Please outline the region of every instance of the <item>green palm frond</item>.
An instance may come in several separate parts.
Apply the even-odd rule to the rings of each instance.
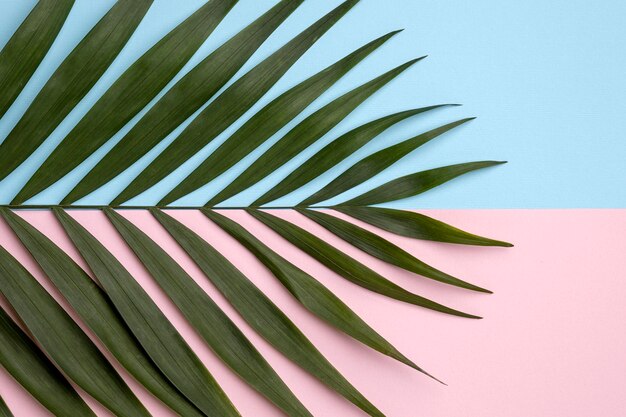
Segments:
[[[473,319],[480,318],[408,291],[311,232],[262,208],[332,172],[335,178],[298,204],[288,207],[369,256],[431,280],[477,292],[490,291],[439,270],[381,236],[347,219],[354,219],[386,232],[415,239],[478,246],[512,246],[505,242],[478,236],[418,213],[373,206],[419,194],[473,171],[502,163],[490,160],[435,168],[398,178],[335,206],[321,205],[365,183],[430,141],[473,119],[466,118],[431,130],[367,156],[337,175],[340,164],[394,125],[425,113],[456,105],[435,105],[398,112],[366,123],[334,139],[246,207],[227,207],[223,202],[262,181],[321,140],[378,91],[423,58],[417,58],[379,74],[311,113],[268,147],[269,142],[361,62],[389,42],[400,30],[378,37],[283,92],[256,112],[172,189],[164,190],[158,205],[137,207],[122,205],[162,181],[247,114],[319,40],[359,2],[346,0],[240,76],[236,74],[305,0],[282,0],[209,54],[185,75],[176,76],[236,4],[237,0],[209,0],[138,58],[110,87],[63,138],[11,200],[0,207],[0,216],[54,289],[54,296],[11,254],[0,246],[0,294],[9,304],[0,310],[0,364],[49,411],[58,416],[95,415],[72,386],[79,387],[117,416],[146,416],[150,415],[113,366],[111,358],[165,405],[181,416],[238,416],[239,412],[185,340],[142,287],[114,254],[70,214],[73,209],[100,209],[155,282],[217,357],[245,382],[290,417],[312,415],[243,332],[189,274],[155,240],[120,213],[124,210],[148,210],[250,327],[285,357],[371,416],[385,415],[350,383],[276,304],[209,242],[166,212],[170,205],[205,186],[262,147],[267,149],[223,189],[210,190],[197,210],[255,256],[306,310],[347,336],[430,377],[429,373],[403,354],[322,283],[262,242],[256,235],[214,208],[242,210],[321,265],[319,271],[329,270],[360,287],[389,298],[450,315]],[[0,145],[0,181],[6,178],[31,157],[94,87],[135,32],[152,4],[152,0],[118,0],[65,58]],[[10,108],[50,49],[73,6],[73,0],[40,0],[0,53],[0,118]],[[141,112],[141,117],[58,203],[31,205],[27,202],[86,161]],[[113,200],[89,207],[75,203],[109,183],[154,149],[191,118],[190,123]],[[70,255],[17,213],[27,208],[51,211],[84,262],[80,266]],[[12,415],[1,398],[0,415]]]

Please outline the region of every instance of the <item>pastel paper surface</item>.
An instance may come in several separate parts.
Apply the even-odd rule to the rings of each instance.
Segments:
[[[277,213],[282,217],[302,225],[407,288],[486,317],[480,322],[448,317],[389,300],[350,284],[297,250],[243,212],[224,212],[251,230],[265,242],[326,284],[403,352],[450,385],[444,387],[418,373],[372,351],[342,335],[304,311],[255,258],[197,212],[169,212],[202,235],[267,293],[296,323],[320,349],[363,393],[391,417],[455,417],[466,416],[499,417],[553,416],[584,417],[592,415],[615,417],[626,415],[623,389],[626,383],[626,335],[622,330],[626,311],[626,282],[623,271],[626,246],[626,210],[572,210],[449,211],[439,210],[426,213],[477,233],[515,241],[515,249],[477,248],[415,241],[386,234],[392,241],[434,265],[494,290],[494,295],[473,294],[435,283],[379,262],[343,243],[296,213]],[[321,416],[362,416],[361,412],[283,358],[248,327],[202,275],[200,271],[147,212],[123,212],[126,216],[170,252],[244,331],[313,414]],[[244,416],[271,417],[280,412],[258,395],[221,364],[152,281],[100,212],[72,212],[73,216],[105,243],[149,292],[215,375]],[[0,374],[0,392],[19,417],[46,415],[2,370]],[[74,256],[75,252],[49,212],[23,212],[19,213]],[[17,256],[40,279],[42,275],[4,224],[0,223],[0,244]],[[172,415],[130,380],[139,396],[158,417]]]
[[[345,337],[303,311],[255,258],[198,213],[171,212],[217,247],[270,296],[361,391],[391,417],[552,417],[625,416],[626,373],[625,296],[626,210],[448,211],[439,210],[428,213],[474,232],[516,243],[515,249],[471,248],[419,242],[382,234],[437,267],[496,291],[493,296],[477,295],[430,282],[367,257],[294,213],[279,214],[307,227],[405,287],[486,317],[476,322],[448,317],[388,300],[348,283],[289,245],[243,213],[227,213],[251,228],[260,238],[321,280],[407,355],[450,385],[445,388]],[[510,164],[495,171],[475,174],[419,197],[396,203],[394,207],[501,208],[547,208],[626,207],[626,149],[623,101],[626,91],[623,46],[626,40],[625,1],[608,0],[592,5],[581,0],[548,2],[536,0],[515,3],[486,0],[452,3],[433,0],[364,0],[302,59],[254,109],[258,109],[281,92],[373,38],[401,27],[407,29],[315,103],[303,116],[375,74],[414,57],[429,54],[429,58],[382,91],[327,136],[270,178],[228,202],[239,205],[253,201],[329,140],[366,121],[400,110],[443,102],[463,102],[465,107],[443,111],[397,126],[355,154],[341,169],[374,151],[442,123],[468,116],[480,116],[475,122],[432,143],[345,197],[418,169],[473,159],[506,158]],[[59,141],[132,61],[204,0],[156,0],[144,22],[103,79],[33,157],[0,185],[0,203],[7,203]],[[244,416],[274,417],[280,413],[221,364],[155,285],[100,212],[71,213],[112,250],[155,299],[215,375]],[[187,257],[147,213],[124,213],[178,260],[240,326],[309,409],[317,416],[360,416],[360,412],[283,358],[245,325]],[[0,141],[10,130],[59,63],[114,1],[78,0],[51,51],[14,106],[1,121]],[[182,72],[188,69],[273,4],[274,0],[242,1]],[[307,1],[251,60],[247,70],[340,0]],[[0,393],[18,417],[49,415],[0,368]],[[34,4],[35,0],[0,0],[0,45],[4,44]],[[137,204],[155,203],[228,135],[224,135],[161,184],[132,201]],[[103,154],[110,145],[31,203],[58,202]],[[152,153],[109,185],[83,200],[86,205],[113,198],[157,154]],[[49,212],[20,212],[77,259],[75,251]],[[209,191],[222,188],[260,154],[256,151],[249,159],[180,203],[197,205]],[[40,279],[43,275],[1,221],[0,241]],[[172,415],[130,378],[126,380],[157,417]],[[290,205],[323,185],[336,171],[280,201]],[[101,416],[110,414],[88,399]]]
[[[464,2],[444,2],[437,0],[364,0],[323,37],[256,106],[231,128],[164,181],[132,200],[132,204],[154,204],[187,175],[242,123],[281,92],[312,75],[367,42],[395,29],[406,29],[355,69],[295,120],[290,127],[326,103],[380,73],[416,57],[430,55],[372,98],[319,142],[264,181],[226,202],[231,206],[251,203],[333,138],[355,127],[393,112],[442,103],[463,103],[462,107],[443,110],[404,123],[371,142],[333,172],[277,202],[281,205],[297,203],[356,161],[377,150],[434,127],[469,116],[478,116],[477,120],[437,140],[347,195],[346,199],[417,169],[484,159],[509,160],[508,165],[472,175],[426,195],[395,203],[402,208],[605,208],[626,207],[626,153],[624,105],[626,94],[626,55],[620,52],[626,41],[626,1],[604,0],[595,4],[580,0],[504,2],[496,0]],[[48,154],[132,61],[206,0],[155,0],[147,16],[115,62],[95,87],[33,157],[0,184],[0,203],[8,203]],[[4,137],[60,62],[112,4],[114,0],[77,0],[66,24],[44,62],[14,106],[1,122],[0,138]],[[306,1],[257,52],[240,73],[247,71],[341,0]],[[276,0],[242,0],[182,71],[186,73],[206,55],[274,4]],[[179,128],[156,149],[108,185],[82,200],[83,204],[100,204],[110,201],[181,132]],[[60,182],[33,199],[31,203],[59,202],[113,145],[112,141]],[[5,43],[36,0],[0,0],[0,47]],[[263,146],[237,166],[177,204],[202,204],[240,173],[269,146]],[[113,140],[118,140],[136,122],[136,118]],[[269,141],[277,141],[286,129]]]

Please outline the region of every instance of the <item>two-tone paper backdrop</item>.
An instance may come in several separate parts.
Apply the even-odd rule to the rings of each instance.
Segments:
[[[385,236],[436,266],[494,290],[494,295],[474,295],[430,283],[377,261],[353,249],[293,213],[279,214],[307,227],[402,285],[486,317],[480,321],[456,319],[391,301],[348,284],[243,213],[231,213],[269,245],[321,279],[380,332],[411,357],[449,384],[446,388],[367,349],[311,317],[295,304],[255,259],[196,212],[172,213],[204,236],[269,294],[354,384],[390,417],[585,417],[589,416],[620,417],[626,415],[626,58],[626,3],[619,0],[587,1],[571,0],[508,2],[497,1],[365,0],[313,47],[254,109],[259,109],[281,91],[331,63],[368,40],[397,28],[407,29],[351,73],[293,123],[374,74],[426,53],[430,56],[387,87],[326,137],[265,181],[226,202],[230,205],[246,205],[334,137],[368,120],[397,111],[430,104],[458,102],[465,106],[433,113],[391,129],[340,166],[340,171],[365,155],[441,123],[475,115],[479,119],[426,146],[345,197],[402,175],[440,165],[480,159],[506,159],[510,164],[471,175],[422,196],[393,204],[393,208],[430,209],[429,214],[468,230],[515,243],[515,249],[458,247]],[[146,18],[106,75],[30,160],[0,184],[0,203],[8,203],[28,176],[123,70],[163,35],[201,4],[202,0],[156,0]],[[155,287],[99,212],[74,212],[75,217],[107,244],[151,293],[217,377],[244,416],[276,416],[280,412],[243,384],[213,356]],[[0,142],[62,59],[112,4],[113,0],[79,0],[46,59],[2,123]],[[212,287],[206,290],[231,315],[310,410],[318,416],[358,416],[362,413],[284,359],[244,325]],[[274,0],[242,0],[191,61],[187,70],[271,5]],[[303,5],[256,54],[243,72],[336,4],[339,0],[310,0]],[[48,415],[1,369],[0,393],[18,417]],[[124,213],[172,253],[191,274],[199,278],[200,272],[147,213]],[[0,0],[0,48],[31,9],[35,0]],[[130,202],[134,204],[154,204],[220,143],[219,139],[160,184]],[[31,203],[56,203],[113,144],[113,142]],[[155,156],[152,152],[109,185],[80,201],[85,204],[103,203],[118,193]],[[24,212],[25,217],[72,254],[71,246],[49,213]],[[41,276],[2,222],[0,226],[0,243]],[[270,144],[267,144],[209,186],[218,191]],[[172,415],[131,381],[132,386],[157,417]],[[330,178],[326,177],[278,201],[282,205],[294,203]],[[208,186],[178,203],[189,205],[206,201]]]

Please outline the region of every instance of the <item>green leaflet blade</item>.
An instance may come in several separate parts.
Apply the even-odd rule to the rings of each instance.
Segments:
[[[398,235],[418,239],[441,242],[467,245],[486,246],[513,247],[511,243],[490,239],[469,233],[430,217],[414,212],[374,207],[334,207],[335,210],[359,220]]]
[[[436,269],[426,264],[404,250],[379,236],[367,230],[338,218],[318,211],[306,210],[297,210],[302,214],[309,218],[344,240],[374,257],[393,265],[434,280],[451,285],[480,292],[491,293],[490,291],[466,282]]]
[[[386,203],[418,195],[467,173],[478,170],[506,163],[499,161],[481,161],[477,162],[458,164],[424,171],[402,177],[391,181],[361,195],[340,204],[338,206],[367,206]]]
[[[150,417],[150,415],[99,350],[65,311],[46,291],[26,269],[4,249],[0,247],[0,290],[17,313],[35,339],[56,365],[76,384],[116,415],[132,417]]]
[[[64,139],[32,177],[14,200],[14,204],[20,204],[47,188],[75,168],[103,145],[144,108],[171,80],[175,76],[222,20],[238,0],[211,0],[170,32],[129,67],[114,83]]]
[[[55,213],[70,238],[83,257],[122,317],[141,345],[161,371],[180,392],[168,385],[160,389],[152,389],[153,394],[179,414],[185,416],[194,416],[211,415],[215,408],[214,403],[229,402],[220,387],[184,340],[139,284],[116,258],[93,236],[67,213],[59,209],[55,209]],[[180,394],[184,395],[204,413],[200,412],[185,400]]]
[[[256,331],[285,356],[340,394],[349,392],[353,389],[349,384],[284,313],[229,261],[209,244],[191,230],[161,211],[153,210],[153,214],[198,265],[205,274],[242,316]],[[419,370],[413,363],[397,352],[388,342],[376,335],[365,339],[376,341],[380,350],[391,353],[399,360]]]
[[[117,197],[110,204],[119,205],[138,195],[157,183],[168,175],[214,139],[233,123],[242,116],[278,82],[282,77],[309,48],[345,14],[356,4],[358,0],[347,0],[296,37],[236,81],[202,111],[180,135]]]
[[[259,207],[286,195],[315,179],[335,166],[389,128],[415,115],[439,108],[452,105],[437,105],[395,113],[373,121],[356,128],[341,136],[323,148],[279,183],[254,202],[251,206]]]
[[[66,379],[45,355],[10,317],[0,307],[0,365],[40,403],[57,417],[95,416],[95,415]],[[5,404],[4,415],[2,408],[3,403],[0,398],[0,416],[12,416]],[[0,248],[0,257],[6,256]]]
[[[250,57],[275,30],[302,2],[302,0],[290,0],[281,2],[223,45],[213,52],[172,87],[125,136],[76,186],[63,200],[61,204],[68,204],[82,198],[118,175],[148,152],[210,99],[231,79]]]
[[[151,5],[153,0],[119,0],[82,40],[67,57],[44,86],[21,119],[0,146],[0,179],[5,177],[29,157],[45,140],[89,91],[117,56],[132,35]]]
[[[398,32],[393,32],[371,42],[322,71],[299,84],[282,94],[258,112],[227,140],[216,149],[203,163],[164,198],[158,203],[162,206],[171,203],[206,184],[233,166],[286,125],[360,62],[381,46],[389,39]]]
[[[356,260],[348,256],[309,232],[285,220],[258,210],[249,210],[249,213],[297,247],[331,270],[357,285],[394,299],[451,315],[469,318],[480,318],[442,305],[407,291],[382,276]]]
[[[4,209],[1,214],[26,248],[63,296],[103,344],[129,373],[157,397],[168,405],[179,406],[193,415],[201,415],[181,397],[177,391],[163,376],[159,370],[146,354],[120,317],[104,291],[64,252],[44,235],[14,213]],[[86,250],[81,245],[80,250]],[[125,284],[129,285],[130,280]]]
[[[266,397],[290,416],[312,416],[309,413],[246,337],[207,294],[171,257],[143,232],[119,214],[110,209],[104,210],[112,223],[160,286],[216,354],[248,384]]]
[[[307,309],[317,316],[356,340],[427,375],[433,377],[403,355],[365,322],[334,294],[314,278],[273,251],[244,228],[235,222],[214,211],[207,209],[202,209],[202,213],[237,240],[260,260],[279,280],[292,295]],[[360,398],[361,395],[351,385],[344,396],[361,408],[363,407],[350,398]]]
[[[334,197],[368,180],[384,170],[405,156],[409,153],[450,130],[467,122],[474,118],[468,118],[451,123],[432,130],[400,143],[386,148],[371,155],[358,162],[340,175],[320,190],[300,203],[299,206],[310,206]]]
[[[314,113],[299,124],[271,147],[230,184],[210,200],[205,206],[213,206],[235,195],[253,185],[273,172],[323,136],[343,120],[361,104],[388,83],[414,64],[424,58],[418,58],[402,65],[347,93]]]
[[[39,65],[48,51],[64,23],[74,3],[74,0],[40,0],[36,5],[5,46],[0,53],[0,117],[2,117],[16,99]]]

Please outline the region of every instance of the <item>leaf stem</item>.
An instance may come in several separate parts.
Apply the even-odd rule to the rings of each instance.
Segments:
[[[13,210],[47,210],[55,208],[60,208],[66,210],[101,210],[106,208],[118,210],[146,210],[155,208],[165,210],[197,210],[204,209],[227,210],[243,210],[256,209],[279,210],[290,210],[303,207],[290,206],[274,207],[261,207],[253,206],[231,207],[214,207],[192,206],[120,206],[98,205],[9,205],[4,205],[0,204],[0,208],[5,208]],[[316,206],[310,208],[329,209],[333,207]]]

